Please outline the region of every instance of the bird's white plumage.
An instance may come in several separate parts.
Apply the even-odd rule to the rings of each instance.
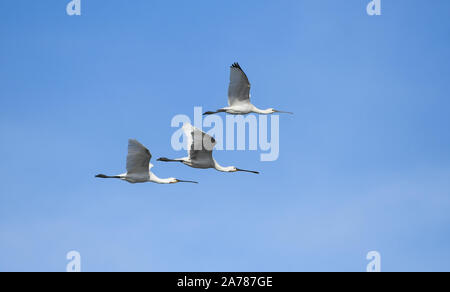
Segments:
[[[259,174],[259,172],[240,169],[233,166],[225,167],[221,166],[213,157],[213,150],[216,144],[216,140],[211,136],[205,133],[189,124],[185,124],[183,127],[184,132],[187,139],[187,145],[188,157],[181,158],[177,159],[159,158],[158,161],[171,162],[181,162],[186,165],[195,168],[204,169],[213,168],[219,171],[224,172],[235,172],[239,171],[250,172],[254,173]]]
[[[201,165],[209,166],[213,164],[214,160],[212,154],[214,146],[215,148],[216,143],[215,139],[209,135],[203,132],[189,124],[184,124],[183,129],[187,138],[187,144],[188,154],[191,161],[194,161]]]
[[[136,140],[130,139],[128,142],[127,169],[127,173],[118,175],[112,176],[101,174],[96,175],[97,178],[108,179],[120,179],[128,182],[133,184],[138,183],[142,183],[151,182],[161,184],[171,184],[184,182],[185,183],[196,183],[198,182],[190,181],[180,180],[173,178],[162,179],[156,176],[151,170],[154,166],[154,165],[150,163],[152,156],[149,150],[144,146]]]
[[[203,114],[208,115],[216,114],[224,112],[229,114],[238,115],[244,115],[252,113],[267,115],[277,113],[281,113],[294,114],[291,112],[281,111],[273,108],[269,108],[264,110],[258,108],[251,103],[250,98],[251,97],[250,93],[251,85],[247,76],[241,67],[238,63],[234,63],[230,69],[230,81],[228,91],[228,102],[229,106],[219,109],[215,111],[208,111]]]
[[[249,81],[247,76],[238,63],[236,63],[231,66],[230,71],[230,82],[228,92],[228,96],[229,106],[237,106],[243,104],[250,104],[250,91],[251,85]]]
[[[126,166],[128,174],[148,174],[150,167],[151,154],[149,150],[144,146],[136,140],[130,138],[128,145],[127,166]]]

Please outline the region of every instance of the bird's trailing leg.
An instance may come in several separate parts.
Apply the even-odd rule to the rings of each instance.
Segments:
[[[117,179],[121,179],[121,177],[119,176],[108,176],[103,174],[99,174],[94,177],[98,178],[109,179],[114,179],[112,178]]]
[[[215,111],[209,111],[204,113],[203,115],[211,115],[223,112],[227,112],[223,109],[220,109],[214,112]]]
[[[183,162],[182,160],[170,159],[163,157],[158,159],[157,160],[157,161],[166,162]]]
[[[206,112],[202,115],[211,115],[219,113],[217,112],[213,112],[209,111],[207,112]]]

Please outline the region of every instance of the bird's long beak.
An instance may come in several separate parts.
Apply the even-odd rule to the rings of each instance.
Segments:
[[[293,115],[294,113],[293,112],[289,112],[285,111],[274,110],[274,112],[279,113],[289,114]]]
[[[257,174],[261,174],[259,172],[255,171],[246,170],[240,169],[236,169],[236,171],[245,172]]]
[[[198,182],[193,181],[179,180],[177,178],[176,182],[177,180],[177,183],[189,183],[198,184]]]

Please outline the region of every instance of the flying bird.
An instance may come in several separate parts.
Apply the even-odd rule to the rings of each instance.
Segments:
[[[144,146],[136,140],[130,139],[128,144],[127,167],[127,173],[114,176],[109,176],[102,174],[95,176],[98,178],[102,178],[107,179],[111,178],[123,180],[133,184],[138,183],[142,183],[151,182],[161,184],[171,184],[184,182],[185,183],[198,183],[193,181],[189,181],[179,180],[175,178],[170,178],[164,179],[158,178],[155,174],[150,171],[154,166],[150,163],[152,156],[149,150]]]
[[[251,113],[262,114],[268,115],[275,113],[283,113],[292,114],[294,113],[276,110],[272,108],[266,110],[262,110],[253,105],[250,101],[250,91],[251,85],[247,76],[243,70],[238,63],[234,63],[231,67],[230,74],[230,82],[228,92],[228,100],[229,106],[218,110],[214,112],[210,111],[203,114],[206,115],[210,115],[219,113],[224,112],[235,115],[243,115]]]
[[[234,166],[224,167],[220,165],[213,157],[213,149],[216,144],[216,142],[214,138],[196,128],[189,124],[184,124],[183,129],[188,140],[187,145],[188,153],[188,157],[177,159],[159,158],[158,161],[169,162],[179,162],[194,168],[205,169],[213,168],[219,171],[224,172],[247,172],[257,174],[260,172],[241,169]]]

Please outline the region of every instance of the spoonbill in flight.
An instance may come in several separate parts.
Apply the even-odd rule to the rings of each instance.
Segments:
[[[152,156],[149,150],[136,140],[130,139],[128,144],[127,169],[127,173],[114,176],[109,176],[102,174],[95,176],[98,178],[111,178],[123,180],[133,184],[136,183],[142,183],[151,182],[161,184],[171,184],[184,182],[185,183],[196,183],[198,182],[178,180],[174,178],[160,179],[149,170],[154,166],[150,162]]]
[[[188,150],[188,157],[177,159],[159,158],[158,161],[169,162],[179,162],[194,168],[205,169],[213,168],[219,171],[224,172],[247,172],[257,174],[260,172],[246,170],[237,168],[233,166],[226,167],[220,166],[217,162],[213,157],[213,149],[216,144],[215,139],[203,132],[189,124],[184,124],[183,129],[188,140],[187,146]]]
[[[266,110],[262,110],[254,106],[250,101],[250,91],[251,85],[245,73],[242,69],[238,63],[234,63],[231,67],[230,74],[230,82],[228,92],[228,100],[229,106],[218,110],[214,112],[209,111],[203,114],[208,115],[224,112],[235,115],[243,115],[251,113],[262,114],[268,115],[275,113],[283,113],[292,114],[294,113],[276,110],[272,108]]]

